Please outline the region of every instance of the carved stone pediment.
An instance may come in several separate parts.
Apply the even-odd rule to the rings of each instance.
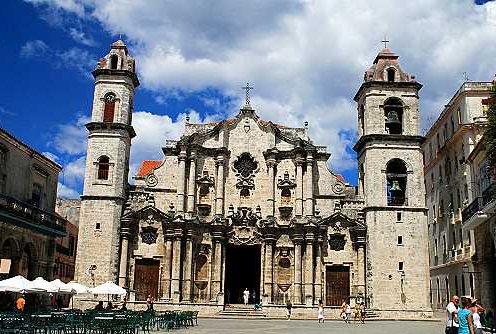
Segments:
[[[317,223],[322,226],[322,225],[327,226],[335,232],[338,233],[348,229],[354,231],[365,231],[366,227],[363,223],[355,219],[352,219],[345,215],[341,212],[336,212],[328,217],[322,219]]]
[[[259,210],[259,207],[257,207],[257,213],[253,213],[252,208],[244,207],[238,207],[236,212],[232,212],[229,218],[229,225],[240,226],[256,226],[257,223],[261,218]]]
[[[198,185],[202,185],[210,187],[214,186],[215,184],[214,178],[211,176],[209,176],[207,171],[204,171],[202,176],[198,178],[197,179],[196,181]]]
[[[253,227],[241,226],[239,227],[235,227],[232,231],[228,233],[228,242],[235,245],[258,245],[262,243],[262,238],[260,233]]]
[[[276,243],[276,247],[279,248],[294,248],[294,245],[292,241],[289,236],[290,235],[284,234],[282,234],[278,239]]]
[[[277,182],[277,187],[280,189],[291,189],[296,187],[296,184],[294,179],[290,179],[289,177],[289,173],[287,172],[285,172],[283,178],[281,179],[280,177],[279,180]]]

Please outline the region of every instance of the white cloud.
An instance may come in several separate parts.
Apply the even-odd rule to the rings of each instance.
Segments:
[[[84,16],[85,12],[84,6],[81,1],[75,0],[23,0],[36,6],[43,5],[48,5],[52,8],[66,11],[75,14],[79,16]]]
[[[85,32],[82,31],[75,28],[69,28],[69,33],[72,38],[76,41],[84,45],[89,46],[93,46],[96,44],[93,38],[88,36]]]
[[[86,153],[87,139],[87,131],[84,125],[90,121],[90,118],[86,116],[79,116],[73,125],[72,123],[59,125],[57,133],[54,136],[52,141],[47,144],[51,147],[54,147],[58,152],[71,155],[77,155]]]
[[[22,46],[20,51],[20,55],[25,58],[38,57],[44,57],[50,50],[47,44],[44,42],[40,40],[33,40],[27,42]]]
[[[83,183],[85,170],[85,156],[80,156],[66,163],[63,168],[62,175],[61,175],[63,183],[75,188],[76,188]]]
[[[57,196],[58,198],[71,199],[79,199],[80,195],[75,189],[70,188],[63,184],[59,182],[57,188]]]
[[[228,96],[238,96],[241,103],[242,91],[238,88],[247,81],[255,85],[253,105],[262,116],[277,123],[301,126],[304,120],[310,121],[310,131],[316,144],[326,144],[332,155],[332,167],[340,169],[354,168],[353,155],[348,152],[356,130],[356,109],[352,99],[363,78],[363,73],[370,65],[381,47],[380,41],[387,33],[391,49],[400,55],[400,62],[405,70],[415,75],[425,85],[421,92],[424,127],[442,108],[461,83],[465,71],[474,80],[490,80],[495,70],[496,1],[477,7],[472,1],[422,0],[399,3],[393,0],[370,1],[366,0],[344,1],[266,1],[234,2],[227,0],[206,3],[200,0],[140,3],[123,0],[105,1],[81,0],[84,11],[71,4],[68,10],[80,15],[84,12],[88,21],[98,20],[109,32],[126,34],[131,53],[136,56],[141,81],[144,87],[156,91],[158,103],[166,103],[169,92],[176,92],[179,96],[213,88]],[[167,126],[175,122],[156,116]],[[229,105],[227,113],[233,114],[237,109]],[[139,132],[136,142],[146,143],[149,139],[140,139]],[[171,134],[156,128],[162,137]],[[151,156],[161,153],[159,149],[148,152]],[[145,118],[152,119],[155,115],[148,114]]]

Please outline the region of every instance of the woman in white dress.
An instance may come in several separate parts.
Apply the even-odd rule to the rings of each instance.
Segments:
[[[248,289],[246,288],[243,293],[244,304],[247,305],[249,300],[249,296],[250,294]]]
[[[320,323],[322,322],[323,324],[325,320],[324,315],[324,309],[322,300],[319,300],[318,309],[318,322]]]

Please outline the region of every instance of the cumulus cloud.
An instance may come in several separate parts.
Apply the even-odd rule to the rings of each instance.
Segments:
[[[59,182],[57,188],[57,196],[58,198],[69,199],[79,199],[80,195],[79,192],[74,189],[70,188],[63,184]]]
[[[495,71],[496,1],[478,7],[472,1],[428,0],[405,2],[400,6],[395,0],[315,1],[266,1],[234,2],[227,0],[206,3],[200,0],[188,1],[139,3],[122,0],[107,1],[73,0],[64,10],[92,23],[95,19],[112,34],[122,33],[127,36],[131,51],[136,58],[142,86],[155,92],[157,102],[166,104],[169,92],[176,92],[178,96],[198,93],[213,88],[241,103],[240,85],[249,80],[255,87],[252,104],[264,118],[292,126],[301,126],[305,120],[310,121],[310,132],[316,144],[326,144],[332,155],[331,166],[340,170],[354,169],[354,154],[349,150],[356,137],[356,108],[352,99],[363,78],[363,74],[381,48],[380,40],[387,34],[391,49],[400,55],[400,62],[405,70],[415,75],[425,85],[421,92],[423,128],[427,127],[463,81],[463,71],[473,80],[490,80]],[[158,117],[164,125],[172,121],[157,115],[141,114],[142,120]],[[230,105],[226,108],[226,114],[235,114],[237,109]],[[146,143],[139,132],[136,142]],[[161,137],[171,134],[159,129]],[[54,8],[61,9],[62,5],[56,3]],[[133,154],[137,155],[138,149],[133,147]],[[151,157],[158,153],[150,151]],[[47,0],[36,0],[48,4]],[[205,100],[205,104],[216,102]]]
[[[58,152],[71,155],[77,155],[82,154],[86,152],[87,140],[87,131],[84,125],[90,121],[90,118],[87,116],[79,116],[74,123],[70,123],[58,125],[58,131],[54,135],[53,139],[47,144],[51,147],[54,147]]]

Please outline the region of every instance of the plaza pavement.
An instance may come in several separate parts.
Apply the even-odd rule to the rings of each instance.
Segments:
[[[187,332],[197,334],[207,334],[214,333],[218,334],[237,333],[280,334],[305,333],[315,334],[322,333],[337,333],[341,334],[352,333],[380,334],[378,333],[394,334],[398,333],[405,334],[433,334],[444,333],[444,323],[440,321],[374,321],[364,324],[346,324],[340,321],[328,321],[323,324],[319,324],[317,320],[313,321],[305,320],[260,320],[248,319],[250,320],[201,318],[196,326],[192,328],[182,330],[177,332]]]

